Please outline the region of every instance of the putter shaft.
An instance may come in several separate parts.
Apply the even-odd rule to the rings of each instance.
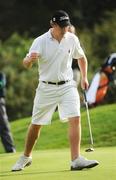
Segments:
[[[86,96],[86,92],[84,90],[84,96],[85,102],[87,113],[88,126],[89,126],[90,140],[92,147],[93,145],[93,139],[91,127],[90,118],[89,112],[87,99]]]

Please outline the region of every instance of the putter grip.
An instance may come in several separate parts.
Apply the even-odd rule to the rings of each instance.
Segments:
[[[87,101],[86,92],[84,91],[83,93],[85,101],[86,103]]]

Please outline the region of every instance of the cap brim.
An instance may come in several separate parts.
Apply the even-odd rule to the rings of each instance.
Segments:
[[[71,25],[70,21],[64,21],[60,22],[57,22],[58,25],[63,28],[64,27],[70,26]]]

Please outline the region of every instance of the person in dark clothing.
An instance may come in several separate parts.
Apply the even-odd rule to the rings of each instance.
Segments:
[[[76,83],[78,88],[80,81],[80,69],[79,68],[77,59],[73,59],[72,64],[73,75],[73,79]]]
[[[5,99],[5,90],[6,82],[6,78],[4,73],[0,72],[0,133],[1,141],[3,145],[5,150],[7,153],[11,153],[16,152],[15,147],[13,141],[12,135],[10,131],[10,127],[7,114],[6,110]]]

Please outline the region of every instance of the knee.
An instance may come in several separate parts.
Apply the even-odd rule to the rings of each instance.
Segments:
[[[74,118],[70,118],[69,121],[70,124],[75,126],[80,125],[81,121],[81,118],[79,117],[72,117]]]
[[[41,126],[42,125],[37,125],[31,124],[29,128],[29,132],[30,130],[31,132],[32,133],[34,138],[37,139],[39,134],[40,134]]]

